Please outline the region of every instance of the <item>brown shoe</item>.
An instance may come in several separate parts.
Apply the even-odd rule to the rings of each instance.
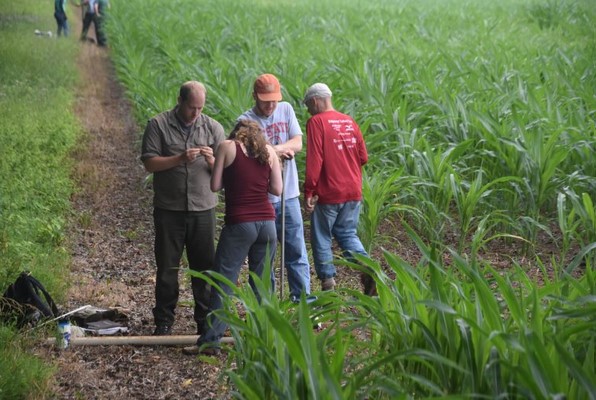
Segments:
[[[182,349],[182,353],[186,355],[192,355],[196,356],[198,355],[215,356],[221,353],[221,352],[220,348],[214,347],[210,347],[202,348],[197,345],[193,345],[191,346],[185,347]]]
[[[335,281],[333,277],[331,277],[329,278],[321,279],[321,290],[323,291],[327,291],[334,290],[335,286]]]

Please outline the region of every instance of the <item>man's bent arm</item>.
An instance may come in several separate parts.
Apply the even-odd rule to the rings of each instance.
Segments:
[[[282,158],[293,158],[294,154],[300,152],[302,149],[302,135],[297,135],[292,138],[286,142],[282,144],[275,145],[274,148],[278,156]]]

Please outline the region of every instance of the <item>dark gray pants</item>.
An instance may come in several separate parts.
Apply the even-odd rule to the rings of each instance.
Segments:
[[[86,41],[88,32],[92,22],[94,25],[95,29],[97,29],[96,15],[93,13],[86,12],[83,17],[83,24],[82,31],[80,39],[84,41]]]
[[[190,270],[201,271],[214,270],[215,209],[198,212],[185,212],[164,210],[155,208],[154,213],[155,237],[155,255],[157,268],[155,292],[156,303],[153,313],[156,325],[172,325],[175,318],[175,310],[179,295],[178,273],[182,256],[185,248]],[[202,280],[192,277],[191,284],[195,304],[194,311],[194,319],[200,327],[209,311],[210,287]]]

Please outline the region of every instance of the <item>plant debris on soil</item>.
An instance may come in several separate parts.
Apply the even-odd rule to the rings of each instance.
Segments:
[[[80,188],[73,201],[75,219],[72,224],[70,243],[72,254],[70,288],[60,309],[70,311],[87,304],[102,308],[118,308],[127,315],[128,336],[150,336],[154,328],[151,308],[154,304],[155,269],[153,251],[152,190],[145,182],[147,175],[140,161],[139,140],[143,127],[138,126],[109,59],[109,51],[86,42],[82,47],[78,62],[82,79],[79,87],[76,111],[86,136],[75,153],[75,178]],[[219,399],[228,397],[225,379],[220,374],[225,367],[225,353],[209,362],[183,355],[180,346],[155,346],[107,345],[89,346],[73,345],[63,350],[48,345],[37,348],[36,352],[57,365],[57,371],[51,388],[53,397],[63,399]],[[418,249],[406,236],[397,223],[385,222],[379,235],[390,237],[385,247],[415,265],[420,256]],[[173,335],[193,335],[197,332],[192,316],[192,300],[188,277],[180,273],[181,294]],[[509,244],[506,248],[497,246],[486,256],[498,268],[507,269],[512,263],[514,248]],[[346,287],[361,287],[357,272],[338,268],[337,284]],[[313,291],[319,290],[318,282],[311,270]],[[546,243],[545,252],[555,247],[555,243]],[[375,258],[381,260],[380,250],[376,250]],[[524,263],[523,257],[517,257],[518,262]],[[176,96],[172,93],[173,105]]]

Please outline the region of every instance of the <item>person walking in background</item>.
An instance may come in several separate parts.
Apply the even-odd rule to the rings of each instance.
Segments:
[[[208,188],[215,159],[214,151],[225,138],[224,130],[220,123],[202,113],[205,104],[207,91],[202,82],[190,81],[183,84],[180,88],[177,106],[150,119],[143,134],[141,159],[147,171],[153,173],[155,241],[154,249],[157,267],[155,290],[155,306],[153,310],[155,325],[154,335],[170,335],[175,318],[175,310],[179,296],[178,274],[183,251],[186,250],[189,268],[198,271],[213,270],[215,249],[215,207],[219,198]],[[194,317],[199,334],[209,310],[210,287],[201,279],[190,278],[194,300]]]
[[[66,12],[66,0],[54,0],[54,16],[56,20],[57,24],[57,36],[63,36],[67,37],[69,33],[69,29]]]
[[[80,41],[84,41],[93,40],[88,38],[88,32],[92,22],[94,25],[94,29],[97,29],[97,24],[95,16],[96,8],[96,0],[85,0],[81,2],[81,6],[85,10],[83,18],[82,33],[81,31]]]
[[[311,212],[311,244],[317,277],[321,280],[322,290],[333,290],[335,286],[336,269],[333,263],[332,241],[334,237],[347,258],[353,258],[352,254],[356,253],[368,256],[357,234],[362,192],[362,166],[368,162],[368,155],[360,128],[350,116],[334,110],[331,99],[333,93],[325,83],[316,83],[308,88],[303,101],[312,117],[307,121],[306,130],[307,136],[306,169],[304,189],[306,211]],[[367,274],[363,274],[361,278],[364,285],[364,293],[372,295],[376,293],[373,279]]]
[[[286,102],[281,102],[282,98],[280,83],[274,75],[264,74],[258,77],[254,83],[253,89],[254,107],[242,114],[237,120],[247,119],[257,122],[261,127],[268,141],[272,145],[280,159],[284,160],[284,164],[288,171],[284,173],[288,181],[284,182],[285,212],[285,258],[284,262],[287,272],[290,297],[293,301],[299,300],[301,293],[310,294],[310,270],[304,238],[304,231],[299,199],[300,194],[297,169],[294,157],[302,148],[302,132],[292,106]],[[276,219],[277,235],[281,240],[281,198],[270,194],[269,198],[276,212]],[[271,278],[274,284],[274,274]]]
[[[275,222],[275,212],[268,198],[268,193],[280,196],[282,189],[282,176],[278,158],[273,147],[267,144],[259,125],[254,121],[240,120],[227,140],[219,146],[211,180],[211,189],[215,192],[225,188],[225,224],[220,235],[215,258],[216,271],[233,283],[237,282],[242,265],[247,257],[250,271],[262,278],[265,262],[273,262],[277,241]],[[211,313],[208,323],[203,330],[204,334],[198,339],[197,344],[183,349],[184,354],[193,355],[202,353],[213,354],[219,352],[219,342],[228,325]],[[220,293],[213,289],[211,294],[210,309],[215,310],[222,308],[222,301]],[[232,288],[222,284],[222,289],[228,297],[232,292]],[[254,283],[251,276],[249,283],[258,296]]]
[[[107,45],[107,38],[105,30],[105,26],[108,9],[110,8],[110,4],[108,0],[96,0],[95,5],[95,27],[96,31],[97,43],[99,46],[103,47]]]

